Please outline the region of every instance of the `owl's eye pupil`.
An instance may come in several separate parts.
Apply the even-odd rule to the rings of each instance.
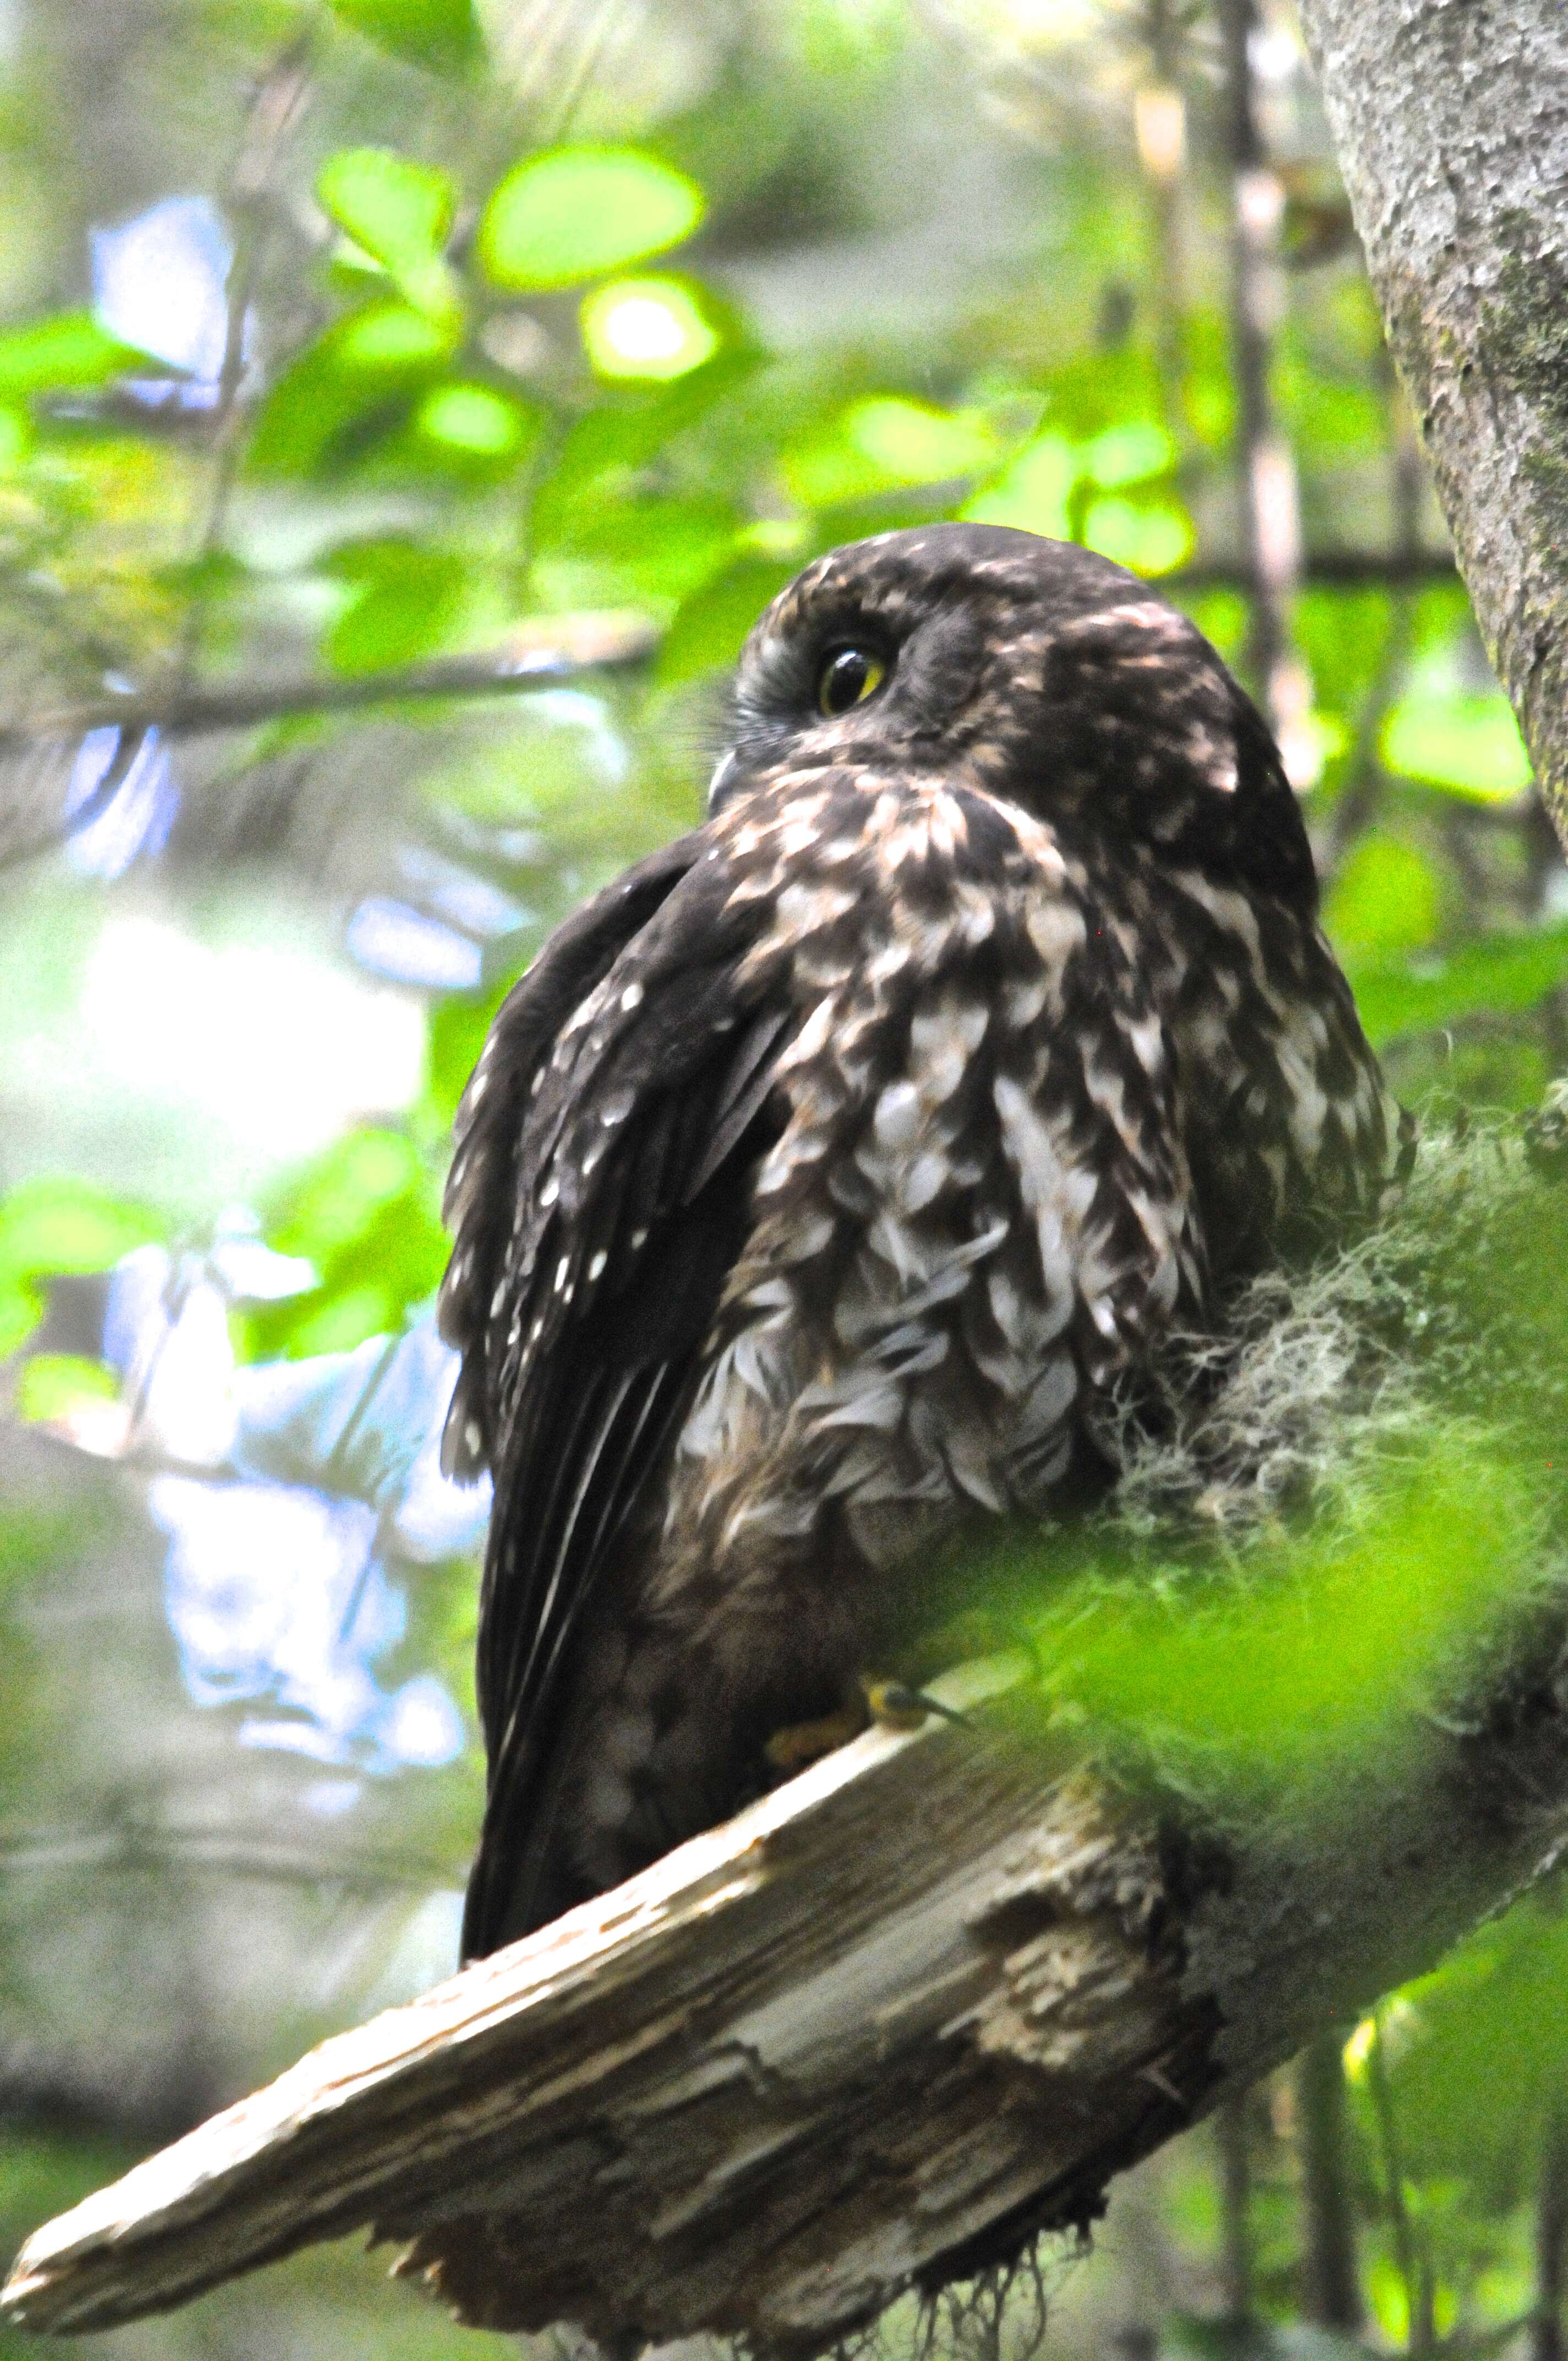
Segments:
[[[879,659],[861,648],[847,647],[836,651],[826,659],[817,680],[817,701],[820,711],[828,718],[839,716],[872,695],[885,678],[885,666]]]

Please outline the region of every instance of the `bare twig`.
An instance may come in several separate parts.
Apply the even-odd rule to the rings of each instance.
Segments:
[[[115,726],[132,732],[156,727],[167,737],[185,737],[247,729],[297,716],[350,711],[383,705],[512,695],[593,675],[632,669],[645,662],[659,642],[657,628],[636,613],[609,610],[539,619],[518,626],[500,648],[391,670],[337,677],[319,675],[187,690],[112,695],[0,727],[0,753],[73,740],[94,729]]]
[[[1175,0],[1149,0],[1147,34],[1153,79],[1135,95],[1135,125],[1138,149],[1148,189],[1156,268],[1151,275],[1157,361],[1167,425],[1179,445],[1187,442],[1185,320],[1186,292],[1182,180],[1186,148],[1185,107],[1179,74],[1181,26]]]
[[[537,619],[518,626],[502,648],[392,670],[336,677],[315,675],[180,691],[112,694],[0,726],[0,753],[71,741],[99,727],[157,728],[167,737],[189,737],[247,729],[298,716],[360,710],[380,705],[508,696],[589,675],[638,669],[656,652],[661,633],[649,619],[630,611],[609,610]],[[1453,579],[1453,566],[1446,554],[1429,552],[1397,565],[1371,552],[1326,552],[1308,564],[1303,579],[1328,588]],[[1175,594],[1230,586],[1249,589],[1251,579],[1245,567],[1204,561],[1160,577],[1158,588]]]
[[[426,1894],[456,1884],[455,1863],[361,1850],[336,1856],[323,1850],[242,1833],[122,1825],[104,1829],[34,1834],[0,1847],[0,1873],[7,1877],[89,1869],[96,1872],[151,1872],[166,1877],[171,1871],[310,1888],[338,1887],[356,1892]]]
[[[1387,2204],[1396,2257],[1405,2290],[1407,2304],[1407,2351],[1412,2361],[1431,2361],[1436,2341],[1433,2311],[1435,2290],[1430,2257],[1410,2210],[1393,2093],[1389,2077],[1383,2019],[1380,2013],[1374,2019],[1373,2033],[1366,2058],[1367,2079],[1377,2127]]]
[[[208,416],[213,473],[194,556],[196,570],[171,670],[171,687],[176,697],[187,689],[200,652],[209,597],[208,570],[223,544],[241,455],[244,417],[240,398],[245,373],[245,335],[264,251],[271,182],[281,144],[302,111],[308,89],[309,30],[291,40],[261,79],[253,99],[229,191],[229,209],[236,232],[225,293],[225,332],[214,405]]]
[[[1220,12],[1223,48],[1233,199],[1232,344],[1239,412],[1236,454],[1244,539],[1253,587],[1249,661],[1291,777],[1304,785],[1315,774],[1316,754],[1304,737],[1310,686],[1289,642],[1289,606],[1301,573],[1299,508],[1294,459],[1276,416],[1270,381],[1273,339],[1283,301],[1284,277],[1280,249],[1284,186],[1266,158],[1257,118],[1251,48],[1256,20],[1255,0],[1223,0]]]
[[[1420,510],[1424,473],[1413,423],[1385,348],[1380,354],[1379,373],[1385,393],[1390,441],[1388,479],[1394,526],[1394,551],[1402,570],[1400,578],[1388,583],[1391,603],[1383,646],[1360,713],[1343,787],[1332,818],[1321,868],[1332,878],[1352,845],[1374,821],[1387,780],[1379,759],[1382,729],[1401,686],[1410,653],[1417,584],[1413,570],[1420,557]]]
[[[1215,2128],[1220,2161],[1222,2230],[1222,2316],[1228,2330],[1238,2335],[1250,2328],[1254,2319],[1254,2261],[1252,2223],[1251,2128],[1247,2093],[1241,2092],[1228,2099],[1216,2113]]]

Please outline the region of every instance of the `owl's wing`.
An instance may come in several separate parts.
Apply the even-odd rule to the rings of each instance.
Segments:
[[[490,1766],[485,1828],[468,1894],[464,1955],[492,1949],[527,1913],[519,1886],[538,1847],[564,1697],[562,1674],[600,1571],[667,1451],[696,1378],[696,1360],[748,1222],[750,1170],[767,1145],[767,1102],[790,1016],[740,973],[764,913],[729,897],[734,877],[701,829],[629,873],[559,931],[500,1011],[463,1103],[445,1213],[456,1236],[441,1302],[442,1331],[465,1356],[447,1429],[447,1466],[462,1474],[488,1460],[497,1490],[478,1615],[477,1695]]]

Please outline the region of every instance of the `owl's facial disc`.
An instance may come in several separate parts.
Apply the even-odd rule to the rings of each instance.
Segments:
[[[751,635],[742,657],[730,708],[731,740],[709,784],[709,807],[779,772],[845,763],[930,765],[950,743],[954,724],[980,684],[979,639],[971,614],[952,599],[928,599],[898,578],[882,579],[874,567],[839,582],[814,567],[774,603]]]
[[[712,777],[710,809],[785,774],[838,765],[895,780],[940,777],[1021,805],[1045,823],[1100,829],[1225,874],[1266,882],[1310,905],[1315,893],[1305,831],[1266,726],[1195,626],[1135,577],[1094,553],[1008,528],[953,522],[879,535],[819,557],[777,597],[748,638],[735,681],[729,748]]]

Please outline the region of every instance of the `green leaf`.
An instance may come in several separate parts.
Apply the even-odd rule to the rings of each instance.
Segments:
[[[1441,916],[1440,883],[1433,866],[1418,849],[1385,833],[1372,833],[1352,849],[1327,900],[1324,915],[1326,928],[1343,956],[1407,952],[1426,948],[1438,934]]]
[[[105,1270],[134,1247],[156,1240],[162,1232],[148,1208],[115,1197],[84,1180],[62,1177],[23,1181],[0,1202],[0,1276],[92,1272]]]
[[[512,397],[482,384],[458,381],[436,386],[423,399],[414,415],[414,431],[445,458],[488,474],[522,457],[537,441],[543,426],[539,413]]]
[[[610,594],[611,601],[680,600],[702,588],[733,555],[743,521],[740,511],[724,500],[634,497],[580,501],[561,522],[560,534],[548,543],[548,555],[594,562],[617,587]]]
[[[25,408],[16,403],[0,403],[0,477],[11,476],[20,468],[31,453],[34,442],[33,423]]]
[[[1473,2198],[1501,2208],[1519,2202],[1542,2117],[1562,2092],[1568,2074],[1568,2016],[1561,2004],[1568,1970],[1568,1919],[1549,1894],[1525,1902],[1468,1939],[1432,1974],[1406,1988],[1392,2006],[1403,2017],[1406,2037],[1394,2047],[1392,2079],[1409,2168],[1419,2175],[1453,2174],[1475,2185]]]
[[[1082,538],[1084,545],[1144,576],[1156,576],[1182,565],[1190,555],[1194,544],[1193,527],[1186,511],[1172,495],[1151,499],[1097,498],[1091,503],[1085,517]]]
[[[579,313],[584,345],[596,373],[611,380],[668,382],[686,375],[714,355],[720,338],[695,286],[672,276],[615,280],[585,298]]]
[[[424,1104],[442,1134],[450,1129],[458,1104],[483,1048],[492,1022],[510,985],[510,978],[480,997],[455,995],[437,1000],[431,1010],[428,1032]]]
[[[1453,1024],[1478,1014],[1513,1012],[1530,1008],[1568,979],[1568,923],[1525,932],[1497,930],[1471,940],[1445,960],[1351,961],[1347,968],[1367,1037],[1376,1048],[1406,1035]]]
[[[398,423],[421,390],[444,371],[456,344],[456,325],[402,302],[376,302],[337,321],[296,357],[280,377],[262,406],[247,457],[251,472],[265,477],[302,477],[341,462],[352,439]]]
[[[345,318],[324,335],[317,348],[340,378],[375,384],[441,366],[453,353],[456,338],[451,326],[432,321],[415,310],[395,304],[375,304]]]
[[[655,676],[666,686],[733,666],[749,631],[764,608],[797,570],[795,565],[749,555],[729,567],[683,603],[659,653]]]
[[[1103,1532],[1083,1541],[1083,1576],[1073,1580],[1059,1541],[1024,1558],[1011,1610],[1026,1618],[1049,1691],[1072,1700],[1106,1729],[1159,1734],[1199,1748],[1239,1784],[1298,1773],[1339,1782],[1357,1752],[1418,1743],[1400,1703],[1465,1642],[1472,1646],[1528,1576],[1537,1545],[1537,1502],[1529,1474],[1507,1454],[1434,1417],[1420,1441],[1369,1466],[1354,1513],[1327,1513],[1270,1540],[1268,1575],[1251,1588],[1227,1578],[1179,1599],[1135,1554],[1126,1570],[1144,1576],[1104,1587],[1116,1549]]]
[[[256,1307],[244,1317],[242,1340],[248,1355],[302,1356],[350,1348],[369,1336],[398,1328],[410,1306],[430,1296],[444,1267],[448,1244],[437,1216],[434,1188],[408,1137],[369,1126],[347,1134],[286,1180],[263,1211],[267,1240],[281,1251],[309,1257],[322,1276],[319,1287],[278,1303]]]
[[[334,15],[389,52],[408,61],[439,71],[459,71],[472,64],[482,52],[481,38],[471,0],[330,0]]]
[[[995,436],[987,421],[976,414],[943,411],[931,404],[895,396],[876,396],[850,405],[826,434],[799,445],[784,458],[782,472],[790,495],[806,508],[823,508],[861,500],[886,489],[942,482],[983,473],[993,467],[998,455]]]
[[[270,1197],[264,1211],[267,1241],[280,1253],[311,1260],[323,1272],[361,1235],[372,1219],[411,1189],[418,1180],[418,1159],[411,1142],[400,1134],[372,1127],[355,1129],[292,1173]]]
[[[467,586],[466,566],[453,551],[409,541],[388,539],[350,545],[334,554],[329,571],[353,587],[354,598],[325,635],[323,653],[336,671],[351,674],[381,670],[417,661],[443,642],[460,609]]]
[[[1382,732],[1381,750],[1385,764],[1396,774],[1479,800],[1507,799],[1519,794],[1530,784],[1531,765],[1509,705],[1500,692],[1469,696],[1420,694],[1402,700],[1388,715]]]
[[[536,290],[568,287],[616,271],[686,238],[702,218],[705,202],[699,187],[684,174],[643,151],[623,148],[573,146],[550,149],[516,166],[493,191],[480,222],[477,243],[480,263],[493,282],[505,288]]]
[[[1144,481],[1165,473],[1174,466],[1177,454],[1173,439],[1164,427],[1149,421],[1133,421],[1108,429],[1093,438],[1080,452],[1080,471],[1104,490]]]
[[[412,305],[438,319],[460,310],[460,302],[443,251],[455,214],[455,192],[450,177],[379,148],[345,148],[328,159],[318,176],[317,193],[324,210],[362,249],[383,266]]]
[[[708,361],[667,386],[644,393],[608,399],[579,419],[567,434],[554,469],[541,485],[535,498],[535,524],[542,533],[554,528],[555,519],[576,502],[596,479],[613,470],[641,468],[663,450],[674,438],[696,423],[719,400],[740,386],[758,369],[762,357],[753,346],[726,345]]]
[[[0,398],[12,399],[49,390],[99,386],[128,369],[138,368],[165,377],[174,373],[168,363],[156,360],[109,334],[89,312],[82,311],[58,314],[0,333]]]
[[[1079,471],[1075,446],[1059,434],[1040,434],[1009,463],[999,478],[965,504],[960,513],[966,520],[1011,526],[1057,539],[1070,538],[1069,502]]]

